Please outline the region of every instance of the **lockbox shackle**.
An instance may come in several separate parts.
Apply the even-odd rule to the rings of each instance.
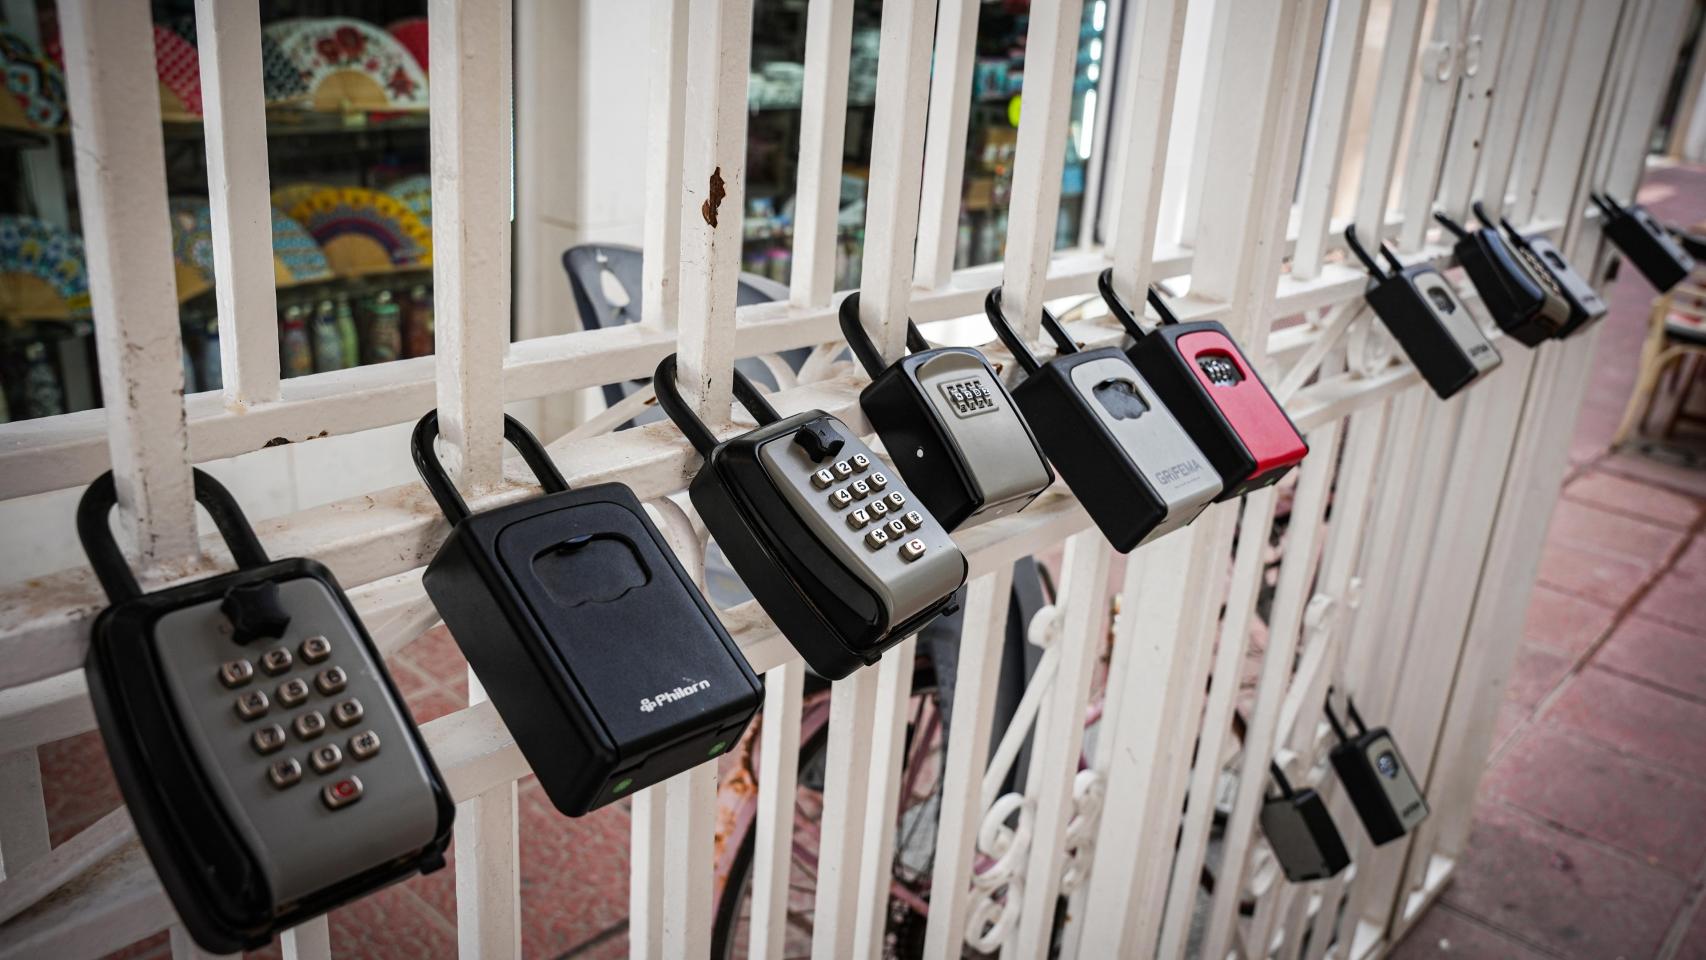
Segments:
[[[1488,229],[1496,232],[1500,225],[1488,213],[1482,201],[1478,199],[1471,203],[1471,209],[1477,219]]]
[[[1042,365],[1030,347],[1018,335],[1005,318],[1001,304],[1001,287],[995,287],[987,294],[985,304],[986,314],[996,334],[1028,375],[1036,373]],[[1078,353],[1078,347],[1050,311],[1044,306],[1041,310],[1042,316],[1042,328],[1054,341],[1060,354]]]
[[[118,504],[114,474],[109,470],[91,483],[80,500],[76,516],[77,532],[92,568],[109,599],[114,603],[140,595],[141,591],[135,576],[113,536],[109,524],[110,511]],[[210,515],[239,568],[261,567],[269,562],[268,556],[242,511],[226,488],[211,476],[199,469],[192,469],[195,498]]]
[[[851,350],[869,376],[873,379],[887,369],[888,364],[864,328],[859,315],[859,291],[853,291],[842,300],[839,309],[839,325]],[[912,320],[907,318],[906,344],[909,354],[930,349],[930,345]]]
[[[1626,211],[1610,194],[1596,191],[1590,191],[1589,197],[1602,211],[1608,217],[1615,217],[1623,215]]]
[[[1432,217],[1460,240],[1466,240],[1470,238],[1469,232],[1460,224],[1443,212],[1435,210]]]
[[[442,511],[453,526],[468,518],[470,510],[450,479],[436,453],[433,442],[439,435],[438,411],[434,409],[425,414],[417,423],[411,438],[411,454],[418,471]],[[506,414],[504,418],[504,437],[521,455],[548,495],[567,491],[570,487],[538,440],[521,422]]]
[[[1377,280],[1385,280],[1390,275],[1373,258],[1361,244],[1354,224],[1347,224],[1344,234],[1347,245]],[[1402,273],[1404,266],[1383,240],[1379,244],[1379,250],[1391,265],[1393,274]]]
[[[718,444],[716,436],[692,410],[680,394],[677,381],[677,355],[672,353],[659,362],[653,376],[654,391],[660,407],[702,456],[707,456]],[[735,399],[743,405],[761,427],[782,420],[781,415],[738,368],[731,368],[733,379],[732,386]]]
[[[1350,737],[1332,707],[1331,700],[1333,689],[1329,688],[1324,706],[1326,716],[1332,729],[1341,742],[1348,741]],[[1354,700],[1347,694],[1346,699],[1346,705],[1348,717],[1356,727],[1359,735],[1367,731],[1367,727],[1354,704]]]
[[[1097,284],[1098,290],[1110,312],[1132,338],[1138,342],[1150,334],[1138,322],[1135,314],[1113,286],[1113,268],[1106,268],[1098,276]],[[1152,284],[1146,289],[1146,301],[1157,310],[1160,326],[1178,325],[1179,319],[1161,297],[1156,287]]]
[[[1522,235],[1508,219],[1501,216],[1498,221],[1512,242],[1523,249],[1532,252],[1533,248],[1526,237]]]

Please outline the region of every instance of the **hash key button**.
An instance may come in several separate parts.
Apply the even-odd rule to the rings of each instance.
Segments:
[[[351,754],[357,761],[363,761],[370,758],[378,753],[380,748],[380,741],[375,731],[369,730],[350,738],[349,745]]]
[[[332,710],[332,719],[341,727],[349,727],[360,721],[364,715],[364,709],[359,700],[353,698],[341,702],[335,705]]]
[[[347,674],[341,667],[333,666],[321,671],[316,677],[315,683],[320,692],[324,695],[330,696],[342,691],[347,685],[348,679]]]
[[[255,675],[253,666],[246,658],[227,662],[220,667],[220,680],[227,688],[236,688],[248,682]]]
[[[322,791],[322,801],[329,809],[336,810],[356,802],[363,795],[364,789],[360,778],[352,775],[335,783],[325,786]]]
[[[310,664],[322,661],[331,653],[331,645],[324,635],[316,635],[305,639],[301,645],[301,653],[304,660]]]
[[[902,518],[906,525],[911,529],[915,530],[922,526],[923,521],[923,517],[918,511],[908,511]]]
[[[237,713],[244,720],[253,720],[266,714],[270,706],[269,700],[264,692],[257,689],[240,696],[236,702],[235,707]]]
[[[256,730],[251,739],[253,747],[257,752],[263,755],[272,753],[281,748],[286,742],[286,735],[284,729],[278,724],[274,723]]]

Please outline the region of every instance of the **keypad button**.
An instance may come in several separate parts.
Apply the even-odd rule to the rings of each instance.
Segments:
[[[323,787],[322,800],[329,809],[336,810],[354,803],[360,799],[365,791],[360,778],[353,775]]]
[[[343,755],[341,749],[335,744],[329,743],[314,750],[311,755],[311,762],[317,773],[324,774],[331,772],[341,765],[343,761]]]
[[[347,686],[348,678],[347,674],[341,667],[333,666],[321,671],[315,678],[315,684],[321,694],[329,696],[340,692]]]
[[[237,700],[235,706],[236,711],[243,720],[253,720],[265,715],[270,707],[270,703],[265,693],[257,689],[241,695]]]
[[[880,549],[889,542],[890,538],[885,528],[879,526],[872,529],[866,534],[865,541],[868,546],[874,550]]]
[[[832,485],[836,479],[834,472],[828,468],[822,468],[813,473],[812,477],[812,481],[815,487],[819,489],[826,489]]]
[[[867,479],[871,489],[880,491],[886,487],[888,483],[888,478],[881,472],[872,472]]]
[[[253,748],[260,754],[269,754],[281,748],[286,742],[286,734],[282,726],[276,723],[257,729],[251,738]]]
[[[869,469],[871,462],[869,458],[862,454],[855,454],[851,459],[851,464],[854,471],[861,473]]]
[[[310,688],[308,683],[305,679],[298,677],[286,681],[280,684],[276,693],[279,703],[286,707],[293,707],[303,702],[310,695]]]
[[[330,642],[322,634],[306,638],[301,645],[300,650],[303,659],[308,663],[317,663],[327,658],[331,652]]]
[[[907,526],[911,529],[915,530],[922,526],[924,519],[922,515],[917,511],[908,511],[902,518]]]
[[[297,717],[294,722],[295,731],[300,739],[308,740],[316,737],[325,731],[327,724],[324,716],[318,710],[314,710]]]
[[[880,519],[889,512],[889,506],[883,499],[876,499],[871,502],[867,508],[873,516]]]
[[[870,523],[872,518],[868,510],[862,508],[853,511],[848,514],[848,523],[851,528],[855,530],[862,529]]]
[[[299,782],[302,777],[303,771],[299,762],[294,758],[287,757],[274,762],[269,766],[268,773],[269,780],[277,789],[285,789]]]
[[[908,533],[908,529],[905,523],[900,519],[896,518],[889,521],[886,528],[888,531],[891,539],[898,540],[904,537]]]
[[[909,562],[914,561],[923,556],[926,551],[926,547],[922,539],[914,538],[903,544],[900,549],[900,555],[902,559]]]
[[[871,492],[871,486],[864,480],[856,480],[848,488],[856,499],[863,499],[869,496]]]
[[[222,665],[219,672],[221,682],[228,688],[236,688],[248,683],[254,675],[254,667],[247,659],[241,659],[228,662]]]
[[[906,504],[906,497],[899,491],[892,491],[885,498],[892,509],[899,510]]]
[[[847,460],[842,460],[834,463],[831,469],[838,478],[845,479],[851,476],[854,471],[852,466]]]
[[[362,719],[364,715],[364,709],[359,700],[353,698],[341,702],[335,705],[332,710],[332,719],[339,727],[350,727]]]
[[[851,505],[855,501],[852,495],[847,489],[837,489],[832,492],[829,497],[829,503],[833,509],[843,509]]]
[[[285,672],[290,669],[293,663],[293,657],[289,648],[280,646],[268,651],[261,659],[263,669],[270,675],[277,675]]]
[[[368,730],[351,738],[349,742],[350,754],[358,761],[364,761],[377,754],[380,748],[380,739],[374,731]]]

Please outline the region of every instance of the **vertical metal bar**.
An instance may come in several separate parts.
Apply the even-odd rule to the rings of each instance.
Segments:
[[[280,936],[280,944],[283,960],[331,960],[331,953],[328,916],[322,915],[285,931]]]
[[[1534,185],[1535,195],[1529,209],[1532,218],[1560,217],[1573,206],[1584,173],[1583,164],[1589,133],[1595,122],[1595,106],[1606,79],[1607,68],[1614,50],[1623,2],[1585,2],[1569,53],[1555,122],[1548,134],[1545,159]]]
[[[864,829],[866,855],[862,864],[857,901],[853,956],[876,960],[884,955],[884,935],[887,922],[902,764],[917,638],[910,636],[886,653],[879,664],[874,723],[870,735],[870,776],[867,787]]]
[[[630,812],[629,960],[662,960],[663,902],[664,878],[667,867],[665,860],[665,805],[662,784],[646,788],[635,795]],[[755,900],[755,921],[759,903]]]
[[[429,0],[431,62],[437,64],[430,89],[437,398],[447,468],[465,489],[494,484],[502,478],[502,364],[510,332],[511,86],[512,3],[478,4],[465,0]]]
[[[649,34],[650,47],[649,112],[647,121],[646,178],[648,198],[643,222],[642,322],[663,329],[676,329],[679,310],[680,279],[682,272],[681,211],[670,199],[682,197],[684,126],[690,0],[651,0]]]
[[[803,87],[800,126],[800,147],[794,221],[790,302],[798,306],[826,305],[835,288],[835,272],[839,246],[837,237],[847,108],[853,0],[811,0],[807,13]]]
[[[680,208],[682,255],[679,316],[679,379],[685,400],[709,423],[725,422],[730,416],[736,299],[743,241],[748,72],[750,60],[752,11],[750,0],[702,0],[691,4],[686,83],[687,95],[683,152],[683,188]]]
[[[255,3],[199,0],[195,3],[204,121],[223,388],[226,406],[239,407],[276,400],[279,395],[279,354],[262,69],[259,8]]]
[[[884,358],[897,358],[903,354],[919,215],[926,115],[932,42],[932,4],[926,0],[887,0],[882,11],[871,159],[871,169],[884,171],[884,176],[874,177],[868,189],[864,247],[862,256],[860,318]]]
[[[1148,284],[1162,203],[1162,192],[1177,90],[1187,5],[1183,0],[1142,0],[1130,10],[1128,31],[1122,43],[1125,59],[1120,64],[1121,140],[1117,195],[1119,205],[1110,227],[1113,285],[1128,304],[1141,304]]]
[[[49,853],[51,848],[39,760],[36,748],[30,747],[0,755],[0,879],[19,873],[24,867]]]
[[[1047,268],[1055,240],[1083,0],[1055,0],[1032,5],[1028,23],[1023,104],[1017,139],[1003,270],[1003,310],[1022,338],[1033,339],[1039,330]]]
[[[938,289],[948,284],[954,265],[963,188],[964,167],[976,53],[979,0],[939,0],[936,25],[937,51],[931,79],[914,284],[925,289]]]
[[[703,763],[663,783],[666,812],[665,837],[667,870],[663,876],[662,956],[680,958],[703,955],[712,933],[714,904],[712,898],[717,801],[716,796],[717,772],[715,763]]]
[[[1566,74],[1576,39],[1576,28],[1583,15],[1584,0],[1552,0],[1544,41],[1546,53],[1538,62],[1530,106],[1524,113],[1515,166],[1510,178],[1510,189],[1515,195],[1511,218],[1519,225],[1530,221],[1551,134],[1558,120]]]
[[[1547,28],[1549,5],[1545,0],[1529,0],[1518,5],[1511,15],[1511,23],[1505,35],[1505,55],[1500,66],[1501,80],[1492,89],[1483,160],[1477,173],[1473,194],[1484,202],[1489,213],[1495,217],[1505,214],[1506,193],[1515,159],[1525,111],[1534,98],[1536,67],[1549,34]]]
[[[1318,277],[1329,228],[1355,91],[1354,82],[1359,74],[1369,9],[1368,0],[1337,0],[1324,46],[1325,65],[1315,103],[1314,146],[1306,162],[1302,179],[1298,236],[1291,271],[1293,278],[1303,280]]]
[[[1495,93],[1502,99],[1520,101],[1527,83],[1527,75],[1519,75],[1518,64],[1510,63],[1508,74],[1506,60],[1518,60],[1517,47],[1533,50],[1531,36],[1514,37],[1510,29],[1516,5],[1508,1],[1483,0],[1477,3],[1464,42],[1462,79],[1458,87],[1435,204],[1461,222],[1469,220],[1474,181],[1483,163]]]
[[[859,885],[864,855],[864,829],[870,770],[866,739],[875,719],[878,672],[867,667],[833,684],[823,808],[820,826],[819,863],[813,935],[813,960],[835,960],[852,956],[857,919]]]
[[[1365,148],[1354,221],[1360,235],[1371,240],[1383,235],[1389,194],[1418,59],[1417,50],[1426,4],[1425,0],[1392,0],[1371,121]]]
[[[761,721],[758,808],[754,823],[755,841],[750,960],[782,960],[788,923],[788,904],[800,741],[804,664],[794,662],[772,669],[765,676],[765,700]]]
[[[79,201],[111,460],[125,527],[145,560],[158,561],[193,556],[197,550],[196,518],[187,449],[181,340],[175,286],[149,4],[143,0],[67,0],[60,7]]]
[[[1419,250],[1428,231],[1435,225],[1431,213],[1443,163],[1452,108],[1461,79],[1461,54],[1469,28],[1459,0],[1438,0],[1435,6],[1432,37],[1421,60],[1421,86],[1418,92],[1400,195],[1404,219],[1397,242],[1401,250]]]
[[[520,957],[521,948],[517,785],[513,780],[458,803],[453,833],[457,856],[455,866],[458,954],[464,958]],[[477,676],[470,669],[468,675],[470,705],[485,702],[488,698]]]

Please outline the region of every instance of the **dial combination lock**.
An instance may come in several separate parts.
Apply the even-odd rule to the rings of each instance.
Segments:
[[[1354,226],[1346,226],[1346,243],[1372,276],[1364,297],[1433,390],[1444,400],[1500,365],[1501,357],[1441,273],[1426,262],[1405,266],[1383,242],[1379,248],[1392,269],[1388,274],[1359,243]]]
[[[1608,194],[1593,192],[1589,195],[1605,216],[1602,231],[1660,293],[1665,293],[1684,279],[1695,267],[1695,261],[1658,221],[1640,204],[1622,206]]]
[[[1261,827],[1288,881],[1303,882],[1329,878],[1336,875],[1351,863],[1351,858],[1322,797],[1312,788],[1294,789],[1277,764],[1270,764],[1271,775],[1280,792],[1278,796],[1269,795],[1264,801],[1260,816]]]
[[[1500,223],[1514,252],[1538,272],[1550,278],[1552,285],[1569,305],[1569,318],[1557,332],[1559,339],[1570,336],[1601,318],[1607,313],[1607,305],[1588,281],[1572,267],[1555,245],[1543,235],[1525,237],[1507,220],[1501,218]],[[1476,214],[1487,224],[1488,219],[1480,203],[1475,203]]]
[[[1347,712],[1357,731],[1354,736],[1347,732],[1332,709],[1330,692],[1325,714],[1339,742],[1331,751],[1329,757],[1372,841],[1381,845],[1403,836],[1422,822],[1429,812],[1425,796],[1411,774],[1387,728],[1366,728],[1352,701],[1347,697]]]
[[[354,609],[328,569],[306,557],[270,562],[237,504],[216,480],[196,469],[195,496],[215,522],[240,569],[144,595],[112,537],[108,517],[117,500],[113,476],[105,473],[86,490],[77,510],[78,535],[111,604],[95,621],[85,667],[93,708],[111,764],[139,837],[178,915],[197,945],[217,955],[263,947],[275,934],[393,882],[442,867],[455,811],[448,790]]]
[[[1434,218],[1456,237],[1454,255],[1470,278],[1493,320],[1509,336],[1531,348],[1554,336],[1570,318],[1569,305],[1548,275],[1522,258],[1492,224],[1471,231],[1441,212],[1435,212]]]
[[[1217,500],[1229,500],[1277,482],[1309,453],[1306,442],[1226,329],[1216,321],[1180,322],[1152,287],[1147,300],[1157,311],[1162,323],[1152,331],[1144,331],[1133,312],[1113,288],[1111,268],[1099,275],[1098,286],[1106,305],[1135,342],[1126,354],[1205,454],[1225,485]]]
[[[1041,425],[1044,449],[1076,497],[1115,549],[1126,553],[1142,543],[1190,523],[1222,491],[1221,476],[1154,389],[1123,352],[1113,346],[1082,352],[1046,308],[1041,323],[1058,347],[1057,356],[1042,364],[1003,316],[999,287],[986,297],[986,311],[993,328],[1027,375],[1012,392],[1028,420]]]
[[[721,442],[681,399],[676,383],[676,357],[672,354],[659,363],[653,381],[659,404],[706,460],[689,485],[690,499],[738,575],[813,671],[833,681],[879,659],[884,651],[952,609],[967,572],[967,560],[934,516],[843,422],[819,409],[783,418],[739,371],[733,371],[734,396],[759,422],[755,429]]]
[[[962,347],[931,348],[909,319],[907,326],[908,355],[887,365],[859,320],[859,293],[853,292],[840,305],[840,325],[852,351],[873,380],[861,393],[861,406],[893,458],[896,469],[940,523],[950,531],[1022,510],[1055,479],[1032,433],[994,371],[979,350]]]
[[[505,435],[541,482],[546,495],[471,515],[433,450],[439,423],[435,410],[418,421],[411,444],[416,467],[453,529],[424,574],[424,586],[552,802],[563,813],[575,817],[718,756],[737,741],[761,702],[761,684],[628,486],[610,482],[572,491],[535,437],[518,420],[505,416]]]

